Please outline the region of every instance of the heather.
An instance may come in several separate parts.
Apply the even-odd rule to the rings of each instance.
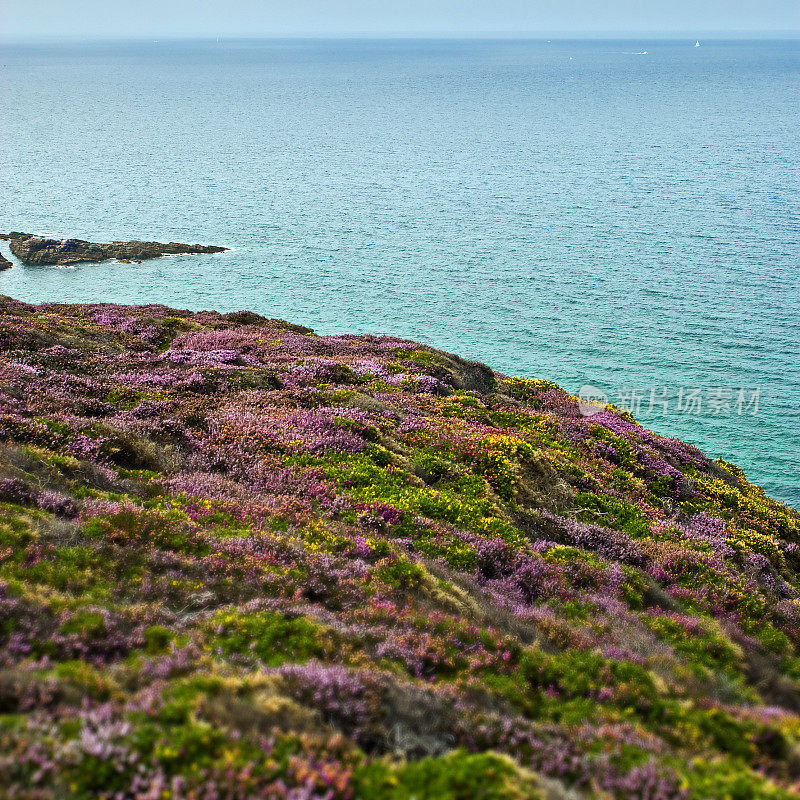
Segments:
[[[192,313],[160,307],[29,305],[3,298],[0,337],[0,794],[13,798],[325,799],[374,798],[640,798],[644,800],[794,798],[800,789],[800,517],[770,498],[735,466],[641,428],[630,415],[612,407],[583,418],[575,398],[548,381],[510,378],[481,365],[406,340],[365,336],[318,336],[306,328],[248,313]]]

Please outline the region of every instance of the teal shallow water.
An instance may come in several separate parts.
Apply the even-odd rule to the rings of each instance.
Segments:
[[[637,416],[646,424],[739,464],[771,494],[800,508],[800,104],[800,42],[637,42],[225,41],[5,47],[0,56],[0,189],[3,199],[0,227],[93,239],[146,238],[232,245],[235,251],[214,257],[179,257],[133,265],[111,263],[67,269],[21,267],[0,274],[0,292],[26,300],[157,302],[186,308],[251,309],[312,326],[321,332],[377,332],[408,336],[481,360],[509,373],[545,377],[576,391],[584,384],[598,386],[616,403],[633,387],[644,397]],[[697,414],[677,410],[678,394],[699,387],[705,403]],[[735,410],[738,390],[760,391],[758,412]],[[730,391],[729,410],[711,414],[710,401]],[[650,388],[669,402],[649,410]]]

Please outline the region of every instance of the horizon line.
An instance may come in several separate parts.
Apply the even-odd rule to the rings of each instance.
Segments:
[[[700,39],[723,41],[758,40],[790,40],[800,38],[800,29],[780,29],[774,30],[755,30],[675,31],[665,32],[643,31],[607,31],[501,32],[326,32],[278,32],[258,34],[246,33],[140,33],[129,35],[111,33],[85,34],[0,34],[0,44],[45,42],[49,43],[110,42],[214,41],[337,40],[363,40],[367,41],[414,40],[444,41],[449,40],[522,41],[561,41],[614,40],[619,41],[641,39],[668,41]]]

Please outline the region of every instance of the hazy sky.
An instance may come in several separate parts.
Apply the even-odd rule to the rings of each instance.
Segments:
[[[53,37],[185,36],[400,35],[442,35],[643,34],[699,36],[727,32],[795,32],[800,30],[800,2],[796,0],[0,0],[0,28],[3,38]]]

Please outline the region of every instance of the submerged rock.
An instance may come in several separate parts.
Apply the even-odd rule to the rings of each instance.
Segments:
[[[122,261],[140,261],[168,255],[189,254],[209,254],[223,252],[230,248],[209,245],[136,241],[105,243],[95,243],[77,239],[53,239],[22,232],[12,232],[1,237],[10,240],[12,253],[27,265],[67,265],[116,259]]]

